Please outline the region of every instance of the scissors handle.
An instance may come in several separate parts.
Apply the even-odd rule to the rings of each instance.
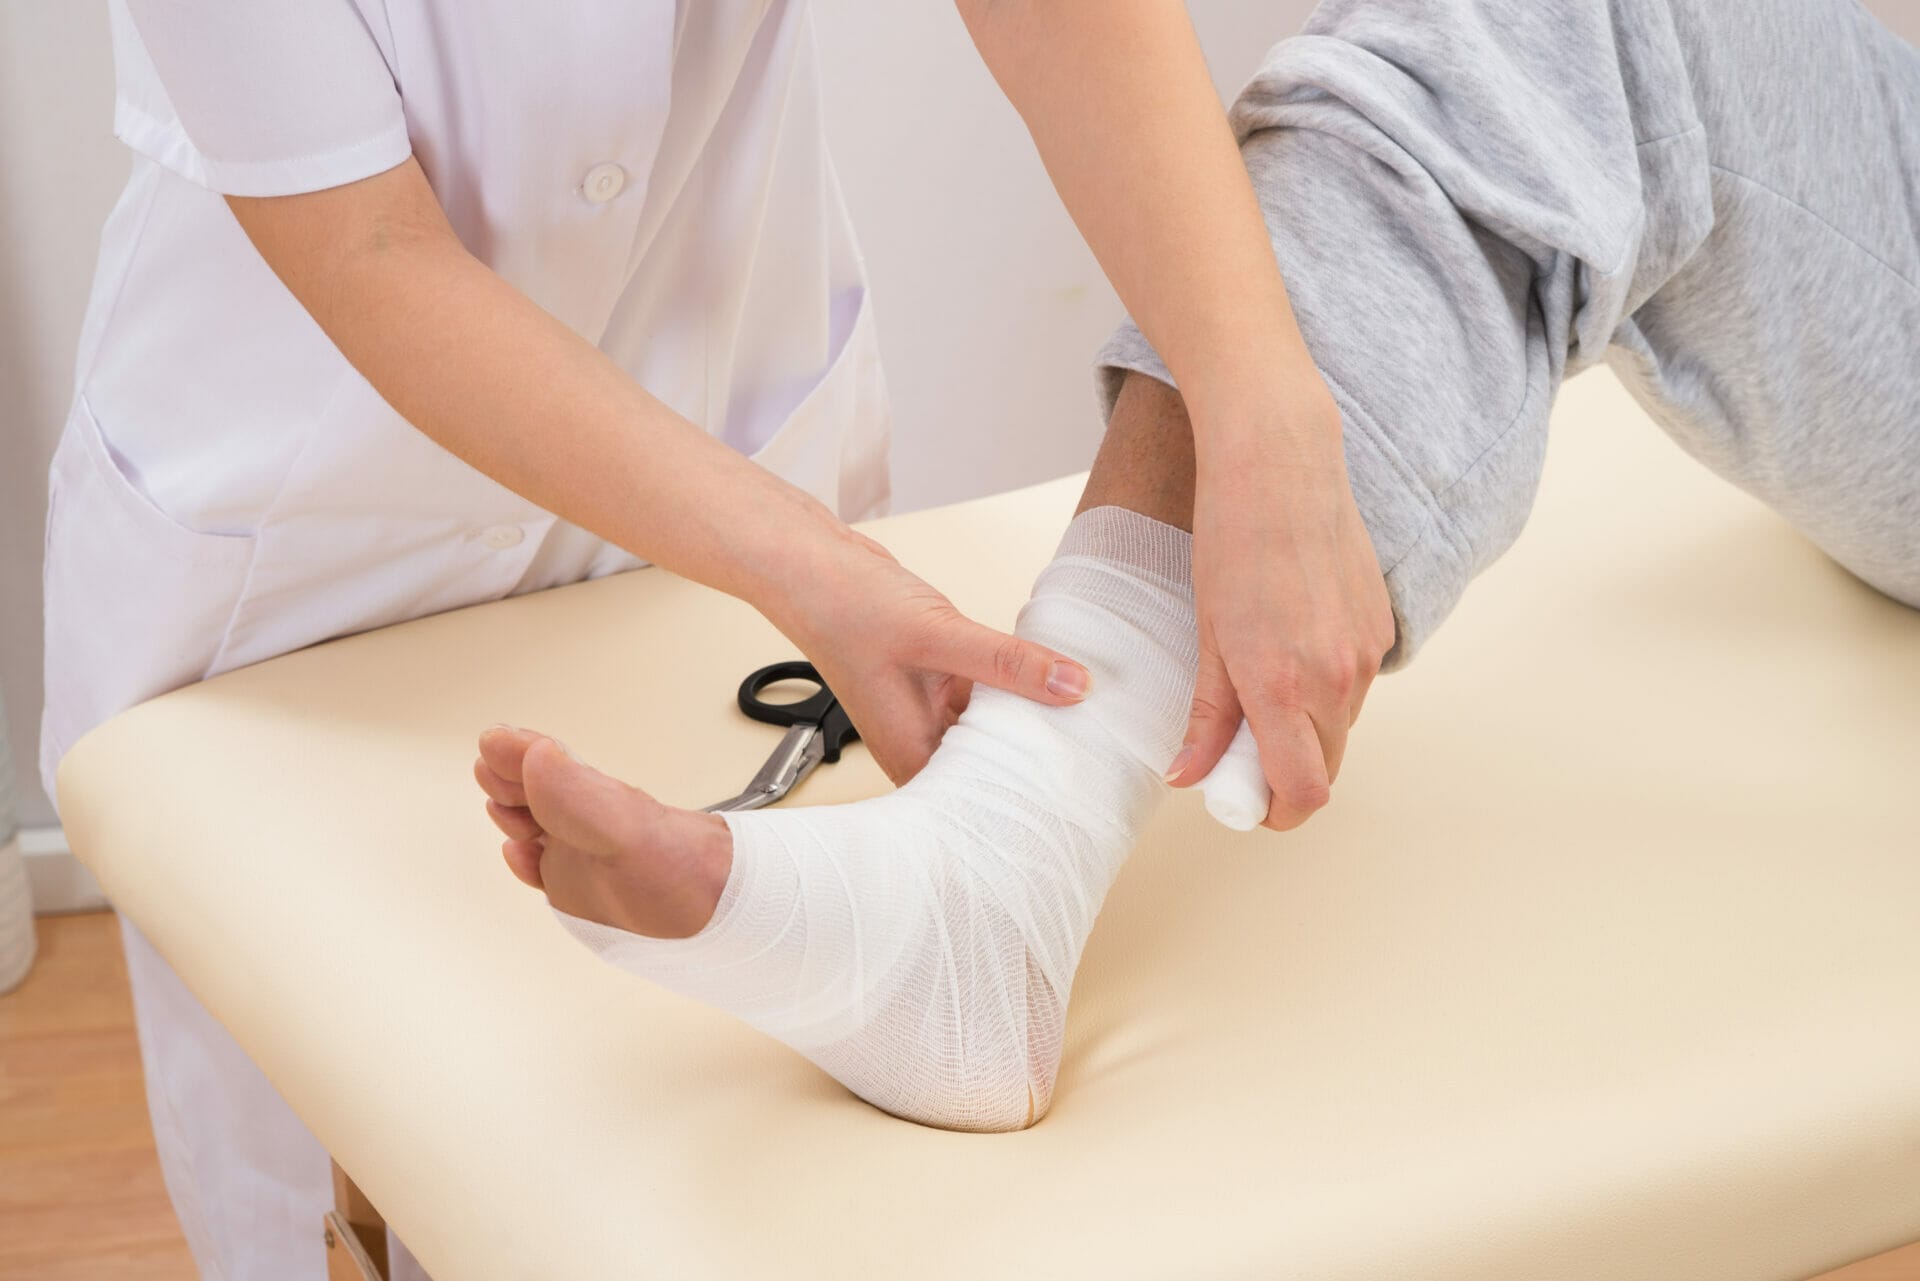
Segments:
[[[749,717],[763,723],[784,726],[810,724],[818,727],[824,762],[836,762],[845,743],[858,737],[850,719],[812,663],[805,661],[790,661],[770,665],[754,671],[740,685],[737,700],[740,710]],[[819,687],[813,695],[791,703],[771,703],[760,698],[761,690],[781,681],[806,681]]]

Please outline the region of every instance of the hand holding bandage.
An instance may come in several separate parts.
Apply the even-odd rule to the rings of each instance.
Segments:
[[[1278,431],[1263,422],[1257,432],[1195,430],[1197,473],[1194,521],[1194,574],[1200,654],[1192,715],[1184,747],[1167,775],[1176,788],[1203,781],[1209,810],[1226,825],[1245,830],[1260,822],[1278,831],[1296,827],[1326,803],[1346,749],[1348,732],[1394,639],[1394,623],[1380,566],[1349,486],[1341,450],[1340,411],[1316,375],[1311,382],[1318,393]]]

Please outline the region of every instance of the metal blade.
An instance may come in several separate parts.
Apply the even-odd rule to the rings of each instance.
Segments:
[[[755,809],[774,803],[783,797],[824,758],[825,746],[818,726],[809,723],[791,726],[775,750],[743,791],[736,796],[704,808],[703,812],[734,812]]]

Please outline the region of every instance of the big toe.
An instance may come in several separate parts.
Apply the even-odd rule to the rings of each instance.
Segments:
[[[647,842],[648,831],[664,807],[645,794],[576,760],[554,739],[537,736],[522,752],[520,774],[532,814],[543,828],[576,848],[600,854],[618,853]]]
[[[539,881],[553,905],[566,913],[653,937],[676,938],[694,934],[711,919],[732,867],[732,837],[724,822],[716,816],[669,809],[642,792],[574,760],[558,743],[542,738],[524,753],[524,780],[531,814],[554,840],[543,842]]]
[[[517,785],[522,781],[525,755],[534,744],[544,740],[545,736],[532,731],[504,725],[495,725],[482,732],[479,738],[480,758],[493,773],[510,784]]]

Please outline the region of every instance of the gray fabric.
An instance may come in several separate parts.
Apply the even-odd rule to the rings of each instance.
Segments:
[[[1548,408],[1562,379],[1604,358],[1687,452],[1784,513],[1832,557],[1883,592],[1920,607],[1920,56],[1849,0],[1566,0],[1325,0],[1299,36],[1275,46],[1231,113],[1307,343],[1343,410],[1350,477],[1386,574],[1401,632],[1388,666],[1405,662],[1452,608],[1469,580],[1512,544],[1530,509],[1543,458]],[[1173,380],[1130,321],[1100,351],[1100,389],[1109,412],[1124,369]]]

